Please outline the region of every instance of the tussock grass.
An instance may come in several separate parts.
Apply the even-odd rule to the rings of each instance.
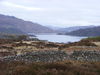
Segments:
[[[16,62],[8,62],[10,63],[4,62],[0,62],[0,75],[100,75],[100,62],[87,62],[71,61],[65,61],[63,62],[47,63],[32,63]]]

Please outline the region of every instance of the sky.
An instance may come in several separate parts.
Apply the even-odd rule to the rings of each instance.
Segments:
[[[61,27],[78,26],[95,25],[100,25],[100,0],[0,0],[0,14],[8,15],[13,16],[29,21],[35,22],[41,24],[45,26],[56,26]]]

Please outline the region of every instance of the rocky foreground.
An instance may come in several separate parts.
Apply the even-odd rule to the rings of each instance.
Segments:
[[[45,41],[19,41],[17,42],[9,40],[1,40],[0,49],[0,61],[17,61],[32,62],[55,62],[62,61],[71,60],[86,61],[91,61],[95,62],[96,61],[100,61],[100,45],[94,42],[86,41],[80,41],[78,42],[65,44],[61,43],[56,43]]]
[[[8,61],[6,62],[11,61],[18,61],[33,62],[53,62],[62,61],[71,60],[86,61],[94,61],[92,62],[100,61],[100,51],[99,50],[97,51],[92,50],[90,51],[74,51],[69,53],[65,51],[57,50],[56,51],[52,50],[50,51],[35,51],[27,53],[14,56],[8,56],[0,58],[1,61]]]

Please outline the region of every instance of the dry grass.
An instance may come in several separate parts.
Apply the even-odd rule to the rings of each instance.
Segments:
[[[95,50],[96,51],[100,50],[100,47],[88,46],[72,46],[68,48],[63,49],[66,51],[77,51],[84,50],[89,51],[87,50],[91,51],[89,50]]]
[[[98,46],[100,46],[100,42],[92,42]]]
[[[100,62],[86,62],[70,61],[66,61],[64,62],[48,63],[32,63],[16,62],[12,62],[8,63],[0,62],[0,75],[100,75]]]

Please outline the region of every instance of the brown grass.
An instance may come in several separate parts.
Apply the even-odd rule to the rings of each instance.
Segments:
[[[7,63],[8,62],[3,63],[5,62],[0,62],[0,75],[100,75],[100,62],[85,62],[71,61],[67,61],[65,62],[49,63],[31,63],[17,62],[13,62]]]

